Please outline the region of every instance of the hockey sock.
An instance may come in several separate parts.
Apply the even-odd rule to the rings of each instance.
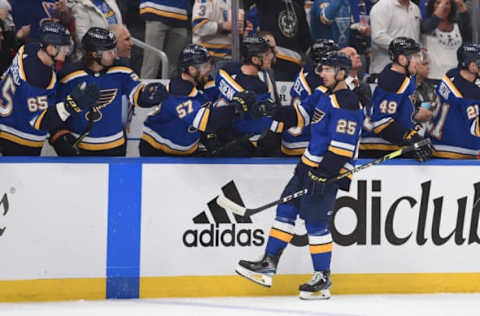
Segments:
[[[307,233],[308,233],[310,251],[313,263],[314,271],[321,271],[330,270],[330,266],[333,244],[331,235],[329,229],[328,222],[325,221],[320,223],[306,224]]]
[[[295,223],[292,219],[280,217],[277,216],[271,229],[267,243],[266,249],[266,253],[273,256],[279,256],[283,250],[291,240],[293,237],[293,232]]]

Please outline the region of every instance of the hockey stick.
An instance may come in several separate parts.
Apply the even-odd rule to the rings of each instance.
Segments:
[[[218,196],[216,201],[219,206],[232,211],[232,212],[241,216],[250,216],[276,205],[281,204],[308,194],[308,189],[305,188],[301,190],[264,205],[257,208],[247,208],[237,204],[231,200],[222,195]],[[372,166],[380,164],[386,161],[400,156],[406,153],[418,150],[420,148],[430,143],[430,139],[425,139],[423,140],[408,146],[401,148],[386,155],[378,158],[365,164],[359,166],[347,172],[340,174],[335,177],[328,179],[326,183],[331,183],[342,179],[357,172]]]
[[[87,116],[88,117],[88,121],[87,126],[83,133],[80,135],[79,136],[72,145],[72,146],[77,152],[79,151],[78,146],[83,139],[88,135],[93,127],[93,122],[94,124],[93,118],[90,117],[92,116],[88,116],[88,115],[92,110],[93,112],[93,107],[91,107],[88,112]]]

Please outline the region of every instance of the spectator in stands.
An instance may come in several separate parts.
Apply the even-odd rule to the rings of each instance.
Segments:
[[[188,34],[187,27],[190,22],[187,13],[187,0],[140,0],[140,13],[145,21],[145,43],[165,52],[169,63],[168,75],[170,79],[176,75],[177,67],[177,59],[180,52],[187,43],[188,39]],[[143,63],[141,69],[141,77],[153,79],[157,78],[161,61],[159,56],[155,53],[145,48],[144,52]]]
[[[352,67],[347,78],[346,77],[345,82],[351,91],[352,90],[357,95],[362,106],[367,107],[370,103],[371,97],[372,95],[369,84],[363,81],[359,76],[362,69],[362,61],[358,53],[355,48],[351,47],[346,47],[340,50],[340,51],[350,58],[352,63]]]
[[[463,41],[471,42],[472,33],[469,13],[463,0],[429,0],[426,7],[426,18],[421,22],[422,41],[426,49],[430,52],[435,52],[430,59],[430,71],[429,78],[438,83],[442,77],[448,70],[457,66],[456,52],[461,45]],[[459,16],[460,19],[457,23],[456,16],[456,10],[460,11]]]
[[[127,28],[123,25],[117,24],[109,26],[109,30],[113,33],[117,39],[117,57],[121,62],[122,64],[129,65],[129,60],[131,56],[131,50],[133,46],[133,43],[131,39],[131,35]]]
[[[75,58],[79,59],[81,56],[81,48],[82,46],[81,41],[83,37],[91,27],[95,27],[108,28],[109,25],[116,24],[122,24],[122,18],[120,10],[115,0],[75,0],[72,5],[72,13],[75,19],[75,29],[74,36],[76,47]]]
[[[278,81],[294,81],[301,68],[303,56],[307,51],[311,43],[311,38],[304,7],[304,1],[300,0],[285,0],[281,1],[275,0],[255,0],[257,11],[257,17],[261,31],[267,31],[273,34],[276,41],[278,52],[276,56],[276,62],[273,66],[275,77]]]
[[[46,0],[42,1],[20,0],[10,0],[12,8],[12,15],[17,31],[22,33],[16,35],[17,37],[27,39],[38,39],[39,33],[40,25],[46,21],[52,21],[59,22],[73,32],[73,20],[72,13],[65,0]]]
[[[257,10],[256,5],[253,0],[247,0],[245,4],[246,11],[245,12],[244,32],[243,37],[252,36],[257,33],[260,29],[258,22]]]
[[[349,0],[315,0],[311,12],[311,30],[313,39],[323,38],[332,39],[337,42],[340,47],[345,47],[349,45],[350,27],[352,19],[352,9]]]
[[[232,39],[232,29],[237,27],[239,34],[242,34],[244,26],[244,11],[240,9],[238,13],[238,25],[232,25],[231,0],[212,0],[208,1],[196,0],[193,6],[192,26],[193,38],[193,43],[206,47],[209,51],[210,55],[214,57],[217,68],[221,67],[222,62],[218,63],[218,61],[223,59],[227,60],[231,59]]]
[[[379,74],[387,64],[391,63],[388,53],[388,49],[389,45],[394,38],[403,36],[411,38],[417,42],[420,40],[420,29],[421,15],[418,6],[410,0],[379,0],[373,7],[370,13],[372,49],[372,55],[370,67],[370,74]]]
[[[349,46],[354,47],[362,59],[363,71],[368,72],[370,61],[370,55],[371,39],[370,41],[371,30],[369,14],[371,9],[373,5],[370,0],[349,0],[351,6],[353,23],[350,27]]]

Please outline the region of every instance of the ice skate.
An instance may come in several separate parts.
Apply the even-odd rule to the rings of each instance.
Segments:
[[[261,260],[257,261],[252,261],[240,260],[237,267],[235,271],[240,275],[256,283],[266,287],[271,287],[272,283],[272,279],[273,275],[275,275],[278,262],[278,257],[275,257],[268,254],[265,254]]]
[[[330,276],[330,271],[319,271],[314,273],[312,279],[308,282],[304,284],[299,287],[300,293],[298,298],[306,300],[329,299],[331,297],[330,290],[331,285]]]

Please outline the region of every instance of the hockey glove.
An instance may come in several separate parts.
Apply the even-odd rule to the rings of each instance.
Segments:
[[[71,134],[69,130],[62,129],[55,131],[50,131],[51,136],[49,140],[50,145],[52,145],[56,152],[58,156],[78,156],[80,153],[77,147],[72,147],[76,140],[75,137]]]
[[[307,173],[305,179],[305,186],[308,190],[308,194],[311,196],[320,197],[323,195],[327,181],[328,179],[326,175],[321,169],[315,168],[310,168]]]
[[[93,83],[87,85],[87,83],[83,82],[73,89],[73,90],[66,98],[64,104],[66,110],[72,115],[80,113],[85,109],[96,105],[97,99],[99,98],[100,92],[97,86]]]
[[[249,108],[256,102],[256,96],[255,92],[246,90],[238,93],[234,96],[231,103],[229,104],[234,107],[235,115],[238,116],[242,119],[243,119],[246,113],[249,112]]]
[[[266,100],[262,100],[255,103],[251,106],[250,106],[248,111],[253,119],[256,119],[261,118],[267,116],[272,117],[273,113],[276,108],[276,104],[271,101],[271,100],[267,99]]]
[[[431,158],[433,152],[433,148],[430,142],[428,142],[428,143],[424,145],[419,147],[414,151],[415,159],[420,162],[425,162]],[[416,130],[409,130],[403,137],[404,143],[407,145],[411,145],[420,141],[424,140],[424,138],[418,134]]]
[[[164,85],[158,82],[153,82],[155,83],[150,83],[145,86],[140,93],[139,100],[138,102],[140,106],[145,107],[152,107],[158,105],[168,98],[169,95]]]

